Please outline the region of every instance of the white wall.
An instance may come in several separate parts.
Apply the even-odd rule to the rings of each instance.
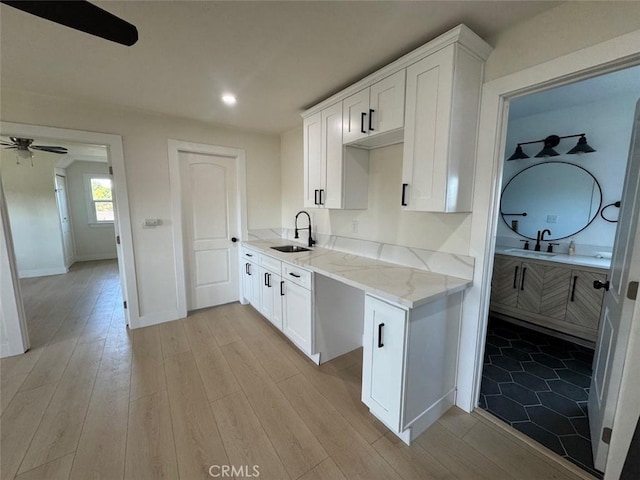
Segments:
[[[555,150],[562,155],[539,160],[533,156],[543,147],[542,143],[522,146],[524,150],[532,158],[505,162],[502,187],[519,172],[542,161],[561,161],[575,164],[587,170],[596,178],[602,190],[604,205],[620,200],[628,156],[637,95],[623,95],[604,101],[595,102],[569,108],[564,108],[525,117],[509,120],[505,152],[505,158],[511,156],[518,142],[540,139],[552,134],[563,135],[586,132],[589,143],[597,152],[581,155],[568,155],[564,153],[574,146],[578,139],[564,139]],[[575,240],[578,255],[582,247],[603,247],[606,251],[612,248],[617,224],[607,222],[597,215],[594,221],[584,230],[568,239],[560,240],[559,252],[567,251],[570,239]],[[515,234],[501,220],[498,225],[498,243],[513,246],[521,246],[520,241],[523,237]],[[604,214],[616,219],[620,209],[610,207]],[[553,233],[553,224],[545,225],[541,228],[549,228]],[[539,194],[544,196],[544,186],[541,184]]]
[[[66,273],[58,210],[56,201],[53,168],[58,155],[38,151],[33,158],[33,167],[30,161],[21,160],[20,164],[16,164],[16,155],[10,150],[1,149],[0,154],[2,165],[2,176],[14,245],[18,270],[20,278]]]
[[[308,209],[313,219],[314,230],[322,234],[335,235],[392,244],[465,255],[469,252],[470,214],[444,214],[401,211],[400,204],[401,193],[402,153],[403,143],[370,151],[369,160],[369,204],[367,210],[342,210]],[[282,210],[283,228],[293,228],[295,213],[303,208],[303,136],[301,127],[285,132],[281,137],[282,167]],[[355,219],[358,223],[358,233],[352,232],[352,223]]]
[[[166,313],[177,309],[176,277],[174,257],[183,253],[175,252],[173,244],[168,159],[168,138],[245,149],[247,162],[248,228],[253,229],[268,228],[281,224],[280,191],[280,142],[278,136],[250,132],[193,121],[92,103],[87,103],[25,92],[2,90],[0,108],[4,121],[115,134],[122,136],[129,198],[140,314],[144,323],[166,318]],[[161,227],[143,229],[144,218],[159,218],[164,221]]]
[[[116,258],[116,250],[114,225],[91,225],[88,208],[88,203],[85,174],[92,174],[108,175],[108,164],[99,162],[75,161],[66,169],[66,175],[69,204],[75,249],[75,261],[84,261]]]

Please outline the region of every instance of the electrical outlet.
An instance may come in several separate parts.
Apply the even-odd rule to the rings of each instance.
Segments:
[[[557,215],[547,215],[546,223],[557,223]]]
[[[148,218],[144,220],[144,227],[155,227],[163,224],[161,219],[156,219]]]
[[[352,220],[352,233],[358,233],[358,220]]]

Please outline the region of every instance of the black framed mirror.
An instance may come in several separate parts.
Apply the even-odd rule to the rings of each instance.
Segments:
[[[597,216],[602,204],[602,193],[600,185],[594,176],[582,167],[567,162],[545,162],[528,167],[511,178],[503,189],[500,206],[500,212],[503,220],[510,229],[522,237],[535,240],[538,231],[548,229],[552,232],[544,240],[556,240],[569,237],[585,229]]]

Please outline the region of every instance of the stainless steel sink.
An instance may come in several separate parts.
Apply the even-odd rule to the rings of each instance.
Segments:
[[[282,246],[269,247],[276,250],[277,250],[281,252],[290,253],[298,252],[311,251],[309,250],[311,249],[296,245],[284,245]]]

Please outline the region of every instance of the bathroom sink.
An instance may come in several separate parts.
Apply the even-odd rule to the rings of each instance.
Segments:
[[[281,252],[289,253],[298,252],[311,251],[309,250],[311,249],[296,245],[284,245],[282,246],[269,247],[276,250],[277,250]]]
[[[515,254],[519,256],[534,258],[548,258],[553,257],[557,255],[556,253],[536,251],[527,250],[515,248],[505,250],[505,252]]]

